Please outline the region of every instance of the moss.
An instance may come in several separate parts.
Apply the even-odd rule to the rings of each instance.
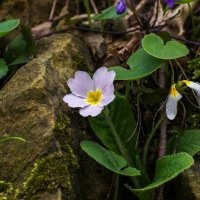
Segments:
[[[187,120],[187,124],[190,129],[200,129],[200,122],[199,124],[200,120],[200,114],[192,114],[192,112],[190,116],[188,116]]]
[[[70,161],[71,157],[70,155],[71,149],[68,155],[56,153],[52,154],[45,158],[43,158],[37,161],[34,165],[31,175],[24,184],[24,190],[17,195],[17,199],[18,198],[26,200],[37,199],[34,195],[41,191],[47,191],[52,192],[57,191],[58,188],[60,188],[70,195],[72,189],[73,175],[73,171],[77,166],[76,160]]]
[[[74,48],[73,45],[69,44],[68,45],[68,49],[70,52],[72,61],[72,65],[74,69],[79,70],[84,70],[82,71],[90,70],[91,68],[88,64],[87,62],[86,55],[82,54],[82,55],[77,52],[77,48]],[[78,47],[79,45],[79,49],[83,52],[85,51],[84,47],[77,42],[79,41],[74,40],[75,44],[76,42]]]
[[[64,119],[59,118],[55,126],[54,130],[56,138],[60,145],[60,153],[53,153],[37,160],[34,165],[33,169],[30,176],[28,178],[24,183],[24,187],[22,191],[17,190],[17,191],[12,199],[34,200],[38,198],[38,193],[45,191],[56,192],[59,187],[62,190],[65,197],[65,199],[72,199],[72,188],[74,180],[74,172],[78,167],[78,163],[77,158],[74,152],[69,144],[68,138],[68,134],[70,130],[69,127],[69,123],[70,123],[69,119],[64,118]]]
[[[198,57],[194,59],[193,60],[188,62],[188,66],[189,70],[193,73],[193,75],[192,79],[196,79],[200,77],[200,57]]]
[[[3,200],[7,200],[11,199],[10,196],[13,196],[13,192],[14,192],[12,183],[1,181],[0,182],[0,199]]]
[[[72,54],[72,64],[75,69],[84,70],[89,68],[88,65],[85,60],[84,57],[78,56],[74,54],[73,56]]]

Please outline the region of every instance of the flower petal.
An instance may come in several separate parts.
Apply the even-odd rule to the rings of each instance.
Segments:
[[[88,103],[84,100],[86,99],[73,95],[75,94],[67,94],[69,95],[65,95],[63,99],[65,103],[66,102],[67,103],[69,107],[75,108],[79,107],[82,108],[88,105]]]
[[[88,91],[93,90],[94,90],[94,83],[90,76],[85,72],[81,71],[77,71],[75,74],[75,78],[73,79],[69,79],[67,82],[68,85],[71,91],[74,95],[86,98],[87,94]]]
[[[114,86],[113,84],[111,85],[107,85],[102,92],[103,97],[99,105],[102,106],[103,106],[107,105],[113,101],[115,97],[114,92]]]
[[[88,117],[90,114],[93,118],[94,117],[98,115],[102,112],[103,108],[104,107],[96,106],[89,105],[89,106],[82,108],[81,108],[79,112],[81,116],[82,115],[84,117]]]
[[[174,119],[177,113],[177,105],[178,101],[182,98],[182,95],[179,93],[177,93],[176,97],[175,97],[171,95],[169,95],[167,100],[166,107],[166,114],[169,119],[172,120]]]
[[[200,84],[199,83],[190,81],[190,84],[187,84],[187,86],[194,90],[195,90],[195,93],[196,91],[198,98],[200,95]]]
[[[115,95],[111,94],[113,95],[107,96],[101,100],[100,104],[98,105],[103,106],[108,105],[110,103],[115,99]]]
[[[112,84],[113,84],[114,79],[116,74],[114,73],[116,72],[112,71],[108,72],[108,69],[106,67],[102,67],[100,68],[94,73],[93,78],[94,83],[95,87],[95,89],[101,89],[103,91],[105,86]]]

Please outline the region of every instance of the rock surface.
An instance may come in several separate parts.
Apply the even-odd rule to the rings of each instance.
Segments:
[[[62,199],[82,199],[93,200],[104,199],[107,192],[110,179],[107,172],[98,165],[80,150],[79,144],[81,140],[91,137],[86,134],[87,126],[86,120],[80,117],[76,109],[71,109],[63,102],[62,98],[67,92],[66,81],[73,76],[76,70],[86,70],[93,68],[92,58],[86,46],[77,38],[69,34],[64,34],[42,39],[38,44],[38,57],[18,70],[9,82],[4,87],[0,92],[0,137],[5,136],[22,136],[27,142],[13,141],[0,144],[0,180],[12,182],[15,189],[19,187],[20,191],[18,196],[22,199],[43,199],[42,195],[57,194],[58,188],[62,193]],[[48,196],[49,199],[53,198]]]
[[[29,25],[32,26],[42,23],[49,20],[49,16],[51,11],[52,4],[52,0],[42,0],[44,1],[38,0],[31,1],[29,0],[1,0],[0,5],[0,20],[2,20],[8,18],[17,18],[21,19],[24,23]],[[58,11],[64,6],[65,2],[60,0],[57,6],[58,10]],[[59,13],[55,13],[56,16]]]
[[[198,160],[196,160],[194,165],[189,169],[185,171],[179,176],[176,194],[176,199],[179,200],[179,199],[184,200],[200,200],[200,165],[200,161]]]

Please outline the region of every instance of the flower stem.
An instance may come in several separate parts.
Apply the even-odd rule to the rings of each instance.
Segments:
[[[187,3],[189,10],[190,15],[192,24],[192,29],[194,32],[195,24],[194,17],[190,3]]]
[[[161,124],[165,118],[165,117],[164,113],[163,116],[162,114],[159,120],[156,124],[155,127],[154,127],[149,135],[149,136],[146,142],[144,147],[143,158],[143,163],[144,169],[146,169],[147,159],[149,147],[152,140],[156,133],[156,132],[159,128]]]
[[[116,142],[120,152],[123,157],[127,160],[128,166],[129,166],[133,167],[134,165],[133,161],[130,157],[128,152],[121,139],[119,136],[119,135],[109,115],[109,111],[108,108],[106,108],[104,109],[105,119],[106,121],[109,126],[113,136]],[[139,187],[139,183],[136,177],[131,177],[131,179],[134,184],[134,186],[138,188]]]
[[[129,95],[130,85],[131,82],[129,80],[127,81],[126,82],[126,89],[125,94],[127,101],[129,99]]]
[[[143,27],[143,25],[137,12],[135,9],[133,2],[133,0],[131,0],[131,5],[133,13],[133,15],[134,15],[137,22],[140,27]]]
[[[119,174],[115,174],[115,188],[113,200],[117,200],[118,198],[118,194],[119,190],[118,192],[119,188]]]
[[[87,12],[90,29],[92,26],[91,13],[89,2],[89,0],[84,0],[84,5]]]

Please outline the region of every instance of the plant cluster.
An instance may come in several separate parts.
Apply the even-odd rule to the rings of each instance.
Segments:
[[[189,55],[189,48],[184,44],[172,39],[168,34],[160,34],[161,27],[156,27],[155,22],[149,26],[144,26],[142,17],[135,10],[133,5],[133,12],[138,22],[138,30],[142,33],[141,46],[127,59],[127,69],[123,66],[101,67],[94,73],[93,79],[85,72],[81,71],[77,71],[74,78],[68,80],[67,84],[71,91],[71,94],[67,94],[63,99],[69,107],[76,108],[80,108],[79,113],[84,117],[88,117],[91,128],[102,144],[91,141],[82,141],[80,145],[83,150],[91,157],[106,168],[115,173],[115,188],[114,199],[117,199],[119,179],[119,175],[130,177],[131,183],[124,185],[130,190],[140,199],[146,200],[155,198],[155,189],[161,187],[165,183],[173,179],[186,169],[190,168],[194,164],[193,156],[200,151],[200,130],[177,125],[173,121],[167,121],[176,119],[177,113],[181,110],[185,113],[176,120],[185,120],[188,111],[183,102],[180,108],[178,103],[183,96],[195,106],[194,112],[199,111],[200,93],[200,85],[198,82],[189,80],[187,74],[188,70],[183,70],[178,59]],[[126,15],[129,5],[127,0],[121,0],[116,3],[116,6],[109,7],[93,17],[94,20],[117,19]],[[152,126],[152,130],[148,131],[145,141],[141,136],[141,112],[140,107],[152,108],[152,104],[159,107],[157,110],[153,109],[154,114]],[[160,128],[160,138],[158,148],[159,155],[154,155],[155,163],[155,172],[153,178],[148,166],[154,166],[152,159],[149,159],[150,147],[155,136]],[[180,0],[180,1],[168,0],[164,0],[162,4],[167,4],[168,10],[179,4],[188,4],[193,1]],[[122,90],[114,89],[113,81],[122,81],[126,83],[125,91],[125,95],[122,95]],[[159,88],[148,86],[145,85],[153,82],[149,75],[152,75],[154,81]],[[147,91],[147,98],[148,104],[142,97],[144,91]],[[178,134],[175,134],[170,137],[173,128],[177,129]],[[137,106],[137,120],[133,110]],[[155,77],[159,74],[159,83],[155,81]],[[166,139],[169,134],[169,140]],[[169,92],[166,93],[167,87]],[[156,1],[158,5],[160,1]]]
[[[11,20],[7,20],[0,23],[0,38],[2,41],[0,59],[0,79],[5,78],[9,71],[13,71],[21,65],[26,63],[30,61],[33,57],[35,54],[35,43],[32,37],[31,29],[25,25],[21,25],[21,33],[16,35],[18,36],[13,38],[11,37],[9,42],[5,42],[4,40],[6,36],[10,35],[10,33],[14,31],[20,24],[20,20],[18,19],[9,19]]]

